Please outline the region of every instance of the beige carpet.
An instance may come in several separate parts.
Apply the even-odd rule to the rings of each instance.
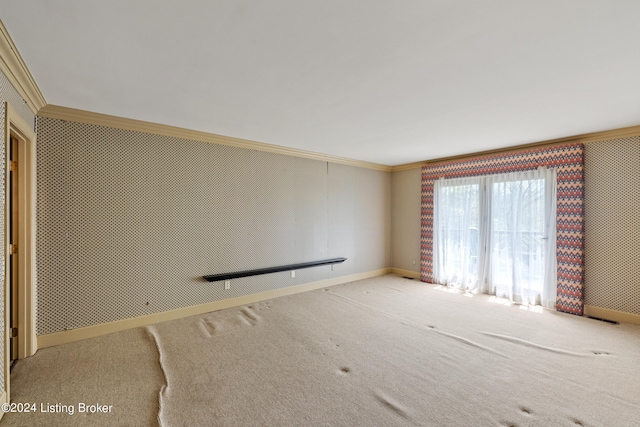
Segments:
[[[640,426],[640,326],[616,325],[549,311],[539,313],[501,304],[482,294],[471,297],[449,293],[432,285],[393,276],[384,276],[143,328],[38,351],[35,356],[18,363],[12,375],[12,401],[72,405],[76,409],[73,415],[63,413],[5,414],[0,426],[25,425],[308,426]],[[111,413],[78,413],[78,403],[113,405]]]

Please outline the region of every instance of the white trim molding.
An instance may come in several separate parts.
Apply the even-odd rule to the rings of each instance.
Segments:
[[[20,225],[17,238],[19,264],[17,273],[19,282],[18,293],[18,358],[22,359],[34,355],[37,349],[35,320],[36,316],[35,298],[36,276],[36,174],[36,135],[28,124],[23,120],[9,103],[5,103],[5,143],[9,144],[10,136],[14,135],[19,141],[18,150],[18,174],[19,196],[17,201],[19,214],[18,221]],[[9,250],[8,221],[5,221],[5,264],[7,263]],[[5,332],[8,332],[8,320],[5,318]],[[8,288],[7,277],[4,284]],[[5,303],[5,316],[8,311]],[[5,172],[8,177],[8,165]],[[6,219],[9,213],[5,212]],[[8,300],[8,294],[4,297]]]
[[[391,172],[390,166],[336,156],[298,149],[220,135],[161,124],[119,117],[48,104],[38,112],[38,116],[76,122],[110,127],[120,129],[193,140],[248,149],[274,153],[297,157],[353,166],[363,168]]]
[[[420,279],[420,272],[418,271],[414,271],[397,268],[391,268],[391,273],[396,275],[413,279]]]
[[[5,106],[5,147],[9,147],[11,135],[18,140],[18,152],[17,169],[19,190],[16,202],[18,206],[18,221],[19,225],[17,234],[18,261],[16,269],[13,273],[18,276],[17,301],[18,342],[17,357],[21,359],[32,355],[37,351],[36,328],[35,288],[36,284],[36,262],[35,258],[36,232],[36,137],[31,126],[24,121],[11,105],[7,102]],[[10,313],[10,300],[9,291],[11,287],[10,276],[6,273],[10,267],[9,248],[10,244],[9,231],[9,221],[5,220],[5,234],[4,249],[5,253],[4,308],[4,375],[6,400],[10,400]],[[8,183],[9,171],[11,162],[5,162],[5,183]],[[9,217],[9,204],[5,202],[5,219]],[[12,190],[6,185],[5,192]],[[4,200],[8,200],[8,193]]]
[[[134,328],[187,317],[238,306],[323,288],[379,276],[391,273],[390,267],[367,272],[333,278],[290,287],[207,303],[149,315],[64,331],[38,336],[38,348],[44,348],[108,334]]]
[[[594,306],[588,305],[584,305],[584,315],[598,318],[608,320],[627,323],[636,324],[640,325],[640,315],[636,314],[618,311]]]
[[[586,144],[600,142],[614,139],[638,136],[640,135],[640,125],[627,127],[567,137],[502,148],[459,155],[434,159],[394,166],[391,167],[391,172],[395,172],[419,168],[425,165],[449,161],[495,154],[499,154],[526,149],[570,143],[582,143]]]
[[[7,30],[0,20],[0,68],[29,107],[34,115],[46,105],[46,101],[24,61],[20,55]]]

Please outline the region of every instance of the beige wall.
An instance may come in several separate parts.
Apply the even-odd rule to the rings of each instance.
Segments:
[[[390,267],[391,173],[253,150],[61,120],[38,117],[38,232],[37,244],[38,284],[37,325],[38,335],[79,328],[323,280]],[[294,279],[286,272],[231,280],[231,289],[225,291],[223,283],[207,283],[200,276],[333,258],[347,257],[343,264],[298,270]]]
[[[391,178],[391,195],[392,205],[391,210],[392,224],[391,228],[392,232],[391,248],[392,254],[392,266],[395,268],[419,273],[420,255],[420,235],[421,229],[420,225],[421,205],[421,168],[393,172]]]
[[[640,137],[632,137],[585,144],[585,303],[591,306],[640,315]]]

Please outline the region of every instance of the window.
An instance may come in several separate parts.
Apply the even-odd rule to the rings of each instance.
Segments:
[[[526,304],[540,304],[550,308],[554,306],[556,283],[555,226],[555,169],[540,168],[532,171],[468,178],[441,180],[435,181],[434,192],[434,275],[436,282],[462,290],[488,293],[507,298],[514,302]]]

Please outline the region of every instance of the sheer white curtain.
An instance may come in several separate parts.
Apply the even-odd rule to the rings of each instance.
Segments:
[[[551,309],[555,303],[556,278],[557,274],[556,263],[555,203],[556,197],[555,185],[556,181],[554,169],[539,168],[538,170],[509,174],[486,176],[487,213],[486,232],[487,254],[484,276],[488,293],[507,298],[514,302],[526,304],[540,304]]]
[[[436,180],[434,192],[434,276],[437,282],[457,289],[488,293],[507,298],[514,302],[526,304],[540,304],[551,309],[555,303],[557,269],[555,244],[556,180],[554,169],[539,168],[531,171],[462,179]]]
[[[479,283],[478,267],[479,263],[479,243],[481,190],[482,182],[480,178],[462,178],[460,179],[441,179],[435,182],[434,193],[434,276],[438,283],[465,290],[477,290]]]

